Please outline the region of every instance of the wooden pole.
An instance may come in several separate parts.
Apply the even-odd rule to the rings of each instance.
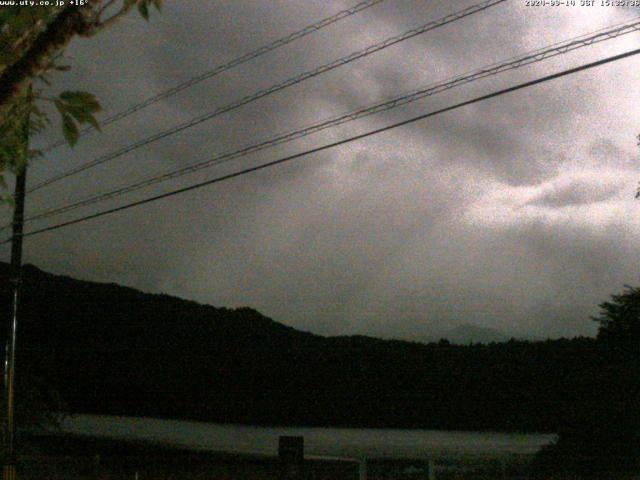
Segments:
[[[29,87],[27,96],[26,117],[24,121],[24,144],[21,150],[24,158],[18,159],[14,199],[15,203],[12,230],[10,279],[12,294],[12,303],[11,318],[8,326],[4,370],[5,416],[4,435],[5,463],[3,467],[3,480],[16,480],[15,419],[15,370],[17,331],[18,322],[20,286],[22,278],[22,241],[26,180],[26,172],[28,156],[29,130],[30,115],[32,96],[31,87]]]

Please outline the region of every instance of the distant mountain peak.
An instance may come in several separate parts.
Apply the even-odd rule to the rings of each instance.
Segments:
[[[455,344],[466,345],[473,343],[477,343],[488,344],[493,342],[497,343],[509,341],[510,337],[499,330],[488,327],[484,327],[469,323],[465,323],[457,326],[448,331],[443,337]]]

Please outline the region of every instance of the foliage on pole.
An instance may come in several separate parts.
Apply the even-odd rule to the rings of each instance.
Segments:
[[[50,6],[7,6],[0,9],[0,190],[4,187],[6,172],[14,173],[21,168],[21,155],[16,155],[16,149],[21,148],[19,119],[24,118],[24,108],[31,108],[30,135],[38,133],[48,126],[49,118],[39,106],[44,102],[51,102],[60,113],[63,136],[72,147],[78,141],[80,124],[88,124],[97,129],[98,123],[94,116],[100,109],[100,104],[92,93],[77,91],[67,91],[52,94],[48,91],[49,83],[47,77],[53,73],[66,71],[71,68],[63,63],[64,50],[74,37],[91,37],[102,31],[136,8],[143,18],[148,19],[151,5],[160,11],[162,0],[87,0],[84,5],[55,6],[52,1]],[[34,103],[29,107],[24,100],[28,85],[33,85]],[[38,155],[38,151],[29,151],[28,159]],[[5,194],[3,198],[7,200],[9,196]]]

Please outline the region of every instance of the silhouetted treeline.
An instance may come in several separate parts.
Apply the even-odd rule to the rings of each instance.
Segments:
[[[573,396],[573,414],[568,422],[563,422],[559,431],[559,439],[556,444],[545,447],[535,458],[531,469],[541,478],[602,479],[618,480],[636,478],[640,472],[640,288],[627,287],[624,293],[612,295],[611,299],[601,304],[600,315],[594,319],[600,324],[597,339],[598,363],[581,383],[589,389]],[[556,477],[560,472],[567,477]]]
[[[557,432],[577,425],[592,403],[603,402],[591,394],[595,386],[605,392],[607,382],[617,382],[629,373],[620,361],[613,368],[607,354],[592,337],[531,342],[517,341],[487,345],[456,346],[445,342],[427,344],[381,340],[362,336],[326,338],[286,327],[249,308],[234,309],[216,308],[164,295],[147,294],[112,284],[100,284],[51,275],[28,265],[25,270],[18,345],[18,379],[39,378],[61,395],[69,412],[134,415],[259,424],[288,424]],[[0,263],[1,304],[3,319],[9,316],[7,266]]]

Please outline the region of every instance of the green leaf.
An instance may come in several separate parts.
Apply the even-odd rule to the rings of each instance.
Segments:
[[[13,63],[15,59],[15,52],[6,50],[0,50],[0,65],[9,65]]]
[[[29,160],[35,159],[38,158],[43,158],[44,156],[43,152],[41,150],[37,149],[29,149],[28,156]]]
[[[40,119],[44,121],[48,121],[47,116],[35,103],[31,103],[31,116]]]
[[[29,11],[32,9],[27,8],[23,8],[12,20],[12,27],[17,31],[24,31],[31,26],[32,22],[33,22],[33,18]]]
[[[100,131],[101,131],[100,125],[99,124],[95,117],[91,114],[88,114],[86,122],[87,121],[95,130]]]
[[[79,124],[88,123],[93,126],[96,130],[100,130],[98,123],[94,116],[88,111],[80,107],[68,105],[66,110],[68,114],[72,115]]]
[[[64,91],[59,95],[59,99],[70,105],[77,107],[90,112],[96,112],[101,110],[101,106],[93,94],[81,91]]]
[[[89,113],[82,109],[68,104],[67,109],[67,113],[73,117],[78,123],[83,123],[87,121],[87,115],[89,115]]]
[[[9,7],[3,8],[5,9],[0,9],[0,24],[3,25],[9,25],[11,21],[12,21],[16,14],[16,12],[15,7],[7,6]]]
[[[14,208],[15,206],[15,201],[12,195],[7,193],[8,194],[0,194],[0,204],[3,203],[7,203],[10,208]]]
[[[73,147],[76,144],[79,137],[79,133],[78,128],[73,119],[69,114],[62,114],[63,128],[63,134],[69,145]]]
[[[63,134],[71,146],[75,145],[79,137],[78,129],[76,122],[80,124],[89,123],[95,130],[100,130],[99,125],[93,113],[100,110],[101,108],[94,95],[86,92],[76,91],[66,91],[60,94],[58,98],[54,99],[54,104],[62,116],[63,122]]]
[[[54,99],[54,105],[61,115],[62,114],[66,113],[67,107],[67,105],[59,100],[58,99]]]
[[[148,1],[146,0],[142,0],[138,5],[138,9],[141,16],[146,20],[150,19],[149,18]]]

